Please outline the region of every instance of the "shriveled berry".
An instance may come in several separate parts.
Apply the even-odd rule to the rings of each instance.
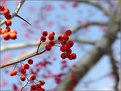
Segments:
[[[25,81],[26,79],[26,75],[25,77],[24,75],[20,77],[21,82],[22,81]]]

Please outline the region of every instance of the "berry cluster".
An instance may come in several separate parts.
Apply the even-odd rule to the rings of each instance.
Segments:
[[[60,42],[61,46],[60,47],[60,51],[62,52],[61,57],[63,59],[68,58],[70,60],[76,59],[76,54],[71,52],[73,51],[71,49],[74,44],[73,41],[69,40],[69,37],[71,34],[72,33],[71,30],[66,30],[65,34],[63,36],[59,36],[58,39]]]
[[[54,40],[54,37],[55,33],[53,32],[49,32],[49,35],[47,31],[43,31],[42,34],[41,38],[39,39],[43,42],[47,41],[46,40],[47,35],[48,35],[49,43],[45,46],[45,50],[48,51],[50,51],[54,45],[56,43],[52,40]]]
[[[69,37],[71,34],[72,33],[71,30],[66,30],[65,34],[62,36],[58,36],[58,40],[61,45],[60,48],[61,53],[62,51],[61,58],[63,59],[68,58],[70,60],[76,59],[76,54],[71,52],[73,51],[71,49],[74,44],[73,41],[69,40]],[[41,42],[45,42],[46,40],[47,35],[48,35],[49,43],[45,46],[45,50],[48,51],[50,51],[55,44],[54,39],[55,32],[54,34],[54,32],[50,32],[49,35],[47,31],[43,31],[42,34],[42,36],[40,38]]]
[[[26,63],[26,64],[22,65],[22,67],[20,67],[20,74],[19,75],[20,76],[20,79],[21,81],[25,81],[27,79],[27,76],[26,76],[27,74],[26,74],[26,70],[28,70],[30,68],[30,65],[32,65],[33,64],[33,60],[32,59],[28,59],[28,63]],[[39,83],[37,83],[36,85],[31,85],[31,87],[30,87],[30,91],[33,91],[33,90],[40,90],[40,91],[44,91],[44,88],[40,87],[44,85],[45,82],[42,80],[39,81]],[[33,81],[36,80],[36,74],[30,74],[29,79],[28,81]],[[10,76],[14,76],[17,75],[17,71],[14,69],[13,71],[10,72]],[[21,76],[20,75],[21,75]]]
[[[9,9],[4,7],[5,6],[0,5],[0,11],[4,16],[6,19],[5,18],[5,23],[6,27],[4,28],[0,28],[0,33],[2,36],[4,40],[9,40],[10,39],[15,40],[17,38],[17,34],[16,30],[11,30],[10,27],[12,24],[11,19],[10,21],[11,17]]]
[[[40,91],[45,91],[45,89],[41,87],[45,84],[44,80],[40,80],[37,84],[33,85],[31,85],[30,91],[37,91],[35,90]]]

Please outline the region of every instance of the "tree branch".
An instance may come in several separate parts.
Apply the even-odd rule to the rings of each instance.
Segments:
[[[25,1],[26,0],[21,0],[21,1],[16,8],[14,12],[11,16],[11,19],[15,17],[16,16],[23,5]],[[3,20],[0,22],[0,26],[2,26],[5,22],[5,20]]]
[[[74,2],[85,3],[93,6],[97,8],[103,12],[107,15],[110,15],[110,11],[106,10],[103,6],[97,3],[93,2],[91,1],[93,0],[74,0]]]
[[[96,45],[83,57],[85,59],[80,60],[78,64],[77,65],[77,69],[70,69],[72,70],[68,73],[73,72],[74,76],[75,76],[76,80],[75,84],[73,84],[73,88],[71,88],[71,90],[74,89],[74,88],[77,84],[92,67],[98,62],[99,62],[99,59],[107,52],[108,52],[111,47],[112,43],[115,41],[117,33],[120,31],[119,24],[121,21],[121,17],[120,13],[121,15],[120,9],[121,7],[120,7],[115,10],[117,11],[113,13],[115,14],[113,14],[111,19],[109,23],[109,31],[106,32],[106,33],[101,40],[97,41]],[[58,86],[56,90],[59,91],[69,90],[68,89],[71,84],[72,86],[73,80],[71,80],[69,73]]]
[[[7,51],[9,50],[23,48],[28,47],[37,46],[39,43],[39,41],[33,41],[29,43],[12,44],[6,45],[5,45],[0,48],[0,52]],[[82,23],[77,27],[73,29],[72,30],[73,33],[77,32],[79,29],[84,28],[88,26],[92,26],[96,25],[101,26],[107,26],[107,23],[103,22],[92,22],[88,23]],[[78,42],[85,43],[94,44],[94,42],[89,42],[86,40],[81,40]],[[56,41],[57,41],[57,40],[56,39]]]
[[[109,54],[110,58],[110,62],[112,66],[112,70],[115,80],[116,83],[115,84],[114,89],[117,91],[118,91],[119,78],[119,76],[118,67],[117,67],[115,58],[113,56],[113,51],[111,49],[108,54]]]

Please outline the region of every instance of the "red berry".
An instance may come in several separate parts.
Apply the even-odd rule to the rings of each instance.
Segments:
[[[42,34],[43,36],[47,36],[48,34],[48,32],[47,31],[43,31]]]
[[[31,91],[36,90],[36,85],[31,85],[30,91],[31,90],[33,90]]]
[[[53,32],[49,32],[49,35],[53,35],[54,37],[55,33]]]
[[[2,37],[5,39],[3,40],[9,40],[10,38],[10,37],[9,33],[4,33]]]
[[[36,79],[36,75],[35,74],[31,74],[30,76],[30,80],[35,80]]]
[[[28,64],[24,64],[24,69],[29,69],[29,65]]]
[[[67,41],[62,41],[60,42],[62,45],[66,45]]]
[[[58,36],[58,40],[61,41],[63,40],[62,36]]]
[[[6,9],[2,12],[4,15],[8,15],[9,13],[9,9],[5,8]]]
[[[16,33],[12,32],[10,32],[10,39],[15,40],[17,38]]]
[[[6,27],[5,30],[6,32],[10,32],[10,28],[8,27]]]
[[[51,50],[51,46],[50,45],[46,45],[45,47],[46,51],[50,51]]]
[[[67,40],[65,41],[69,40],[69,37],[66,35],[64,35],[63,38],[63,40]]]
[[[70,48],[74,45],[73,41],[68,41],[67,43],[67,47]]]
[[[7,20],[11,19],[11,15],[7,14],[9,15],[5,15],[5,17]]]
[[[20,77],[21,82],[22,81],[25,81],[26,79],[26,75],[25,77],[24,75]]]
[[[54,44],[54,41],[49,41],[49,45],[52,46],[54,46],[55,42]]]
[[[72,53],[72,50],[67,48],[66,51],[68,53]]]
[[[32,59],[28,59],[28,62],[30,65],[33,64],[33,60]]]
[[[72,30],[66,30],[65,34],[69,36],[69,34],[70,36],[72,32],[70,31]]]
[[[65,52],[66,51],[66,47],[65,46],[61,46],[60,48],[61,52]]]
[[[39,81],[40,86],[42,86],[46,83],[45,82],[44,80],[40,80],[40,83]]]
[[[13,76],[17,75],[17,71],[15,70],[14,70],[10,72],[10,75]]]
[[[69,58],[71,60],[76,59],[76,54],[74,53],[72,53]]]
[[[26,74],[26,69],[21,69],[21,73],[24,74]]]
[[[5,22],[6,26],[11,26],[12,24],[11,20],[6,20]]]
[[[54,35],[49,35],[48,39],[50,40],[54,40]]]
[[[0,11],[4,11],[5,9],[3,5],[0,5]]]
[[[67,57],[66,53],[62,53],[61,56],[62,59],[65,59]]]
[[[44,42],[46,41],[46,37],[45,36],[41,36],[41,41]]]

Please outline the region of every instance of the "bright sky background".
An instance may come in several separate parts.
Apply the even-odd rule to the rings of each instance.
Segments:
[[[34,1],[26,1],[21,9],[19,13],[19,15],[26,19],[33,25],[28,27],[34,30],[34,34],[30,33],[28,34],[33,37],[29,38],[25,38],[24,34],[25,36],[26,29],[21,26],[23,21],[22,20],[18,18],[14,18],[12,21],[12,25],[11,28],[16,29],[18,33],[18,39],[14,41],[7,41],[7,42],[2,40],[1,43],[2,46],[7,45],[14,43],[23,43],[30,42],[34,40],[37,40],[41,34],[42,33],[40,32],[45,30],[50,31],[55,31],[56,34],[60,33],[58,32],[59,28],[58,24],[63,25],[68,27],[66,28],[72,29],[79,25],[75,22],[78,20],[82,22],[91,21],[106,21],[108,20],[107,16],[106,18],[103,13],[96,8],[85,4],[79,4],[78,8],[72,8],[72,3],[68,3],[66,6],[67,10],[64,10],[60,9],[60,3],[61,5],[65,4],[65,2],[57,1],[48,1],[50,2],[42,1],[37,1],[32,0]],[[99,63],[97,63],[96,67],[95,65],[92,69],[77,86],[75,89],[75,90],[86,89],[101,89],[99,90],[110,88],[108,89],[112,89],[114,82],[110,76],[106,77],[103,79],[93,83],[94,84],[90,84],[89,88],[85,88],[83,84],[84,81],[88,81],[88,80],[97,78],[102,76],[111,71],[111,67],[109,58],[106,54],[103,58],[101,58]],[[46,17],[45,21],[51,21],[55,23],[55,25],[51,27],[47,27],[44,22],[44,20],[41,21],[40,22],[41,27],[42,27],[41,31],[40,30],[35,28],[34,25],[35,25],[33,22],[34,20],[41,11],[39,10],[40,6],[44,4],[44,3],[53,5],[54,6],[54,10],[52,12],[45,14],[47,15],[47,19]],[[72,36],[74,37],[77,37],[81,39],[85,39],[96,40],[100,39],[104,34],[101,30],[100,32],[100,28],[96,26],[92,26],[94,27],[88,27],[89,31],[87,31],[84,29],[78,30],[80,31],[76,34]],[[88,53],[88,51],[94,46],[86,45],[79,45],[78,49],[77,46],[77,44],[74,45],[73,51],[77,53],[77,59],[73,61],[68,61],[70,68],[72,64],[76,63],[81,59],[85,56],[84,55]],[[1,73],[1,78],[4,79],[8,79],[9,83],[8,85],[1,88],[1,90],[7,90],[11,88],[11,83],[16,83],[16,81],[20,78],[16,77],[10,77],[8,74],[6,75],[3,70],[2,68]],[[60,53],[58,48],[56,47],[52,50],[56,50],[56,56],[58,56],[58,60],[54,62],[53,66],[48,66],[49,69],[53,70],[53,73],[57,73],[60,72],[60,66],[61,58],[59,57]],[[12,50],[14,51],[9,51],[2,53],[1,52],[1,56],[11,53],[13,54],[13,59],[14,57],[16,58],[22,50]],[[44,86],[45,88],[49,90],[50,87],[53,88],[57,85],[53,84],[54,80],[53,79],[49,79]],[[7,4],[7,6],[11,11],[12,13],[15,9],[16,5],[14,0],[10,0]],[[115,43],[115,44],[113,47],[113,49],[119,50],[119,41],[118,39]],[[68,20],[69,21],[64,21],[63,16],[65,16]],[[38,61],[38,57],[34,57],[34,60]],[[32,50],[29,48],[25,48],[26,51]],[[10,70],[14,69],[9,67],[6,69]],[[29,7],[34,7],[32,11],[32,8],[30,11]],[[119,57],[120,56],[115,57],[118,59]],[[37,47],[32,47],[33,49]],[[50,52],[46,53],[49,54],[49,53]],[[67,70],[64,71],[67,72]],[[78,33],[78,37],[77,35]]]

